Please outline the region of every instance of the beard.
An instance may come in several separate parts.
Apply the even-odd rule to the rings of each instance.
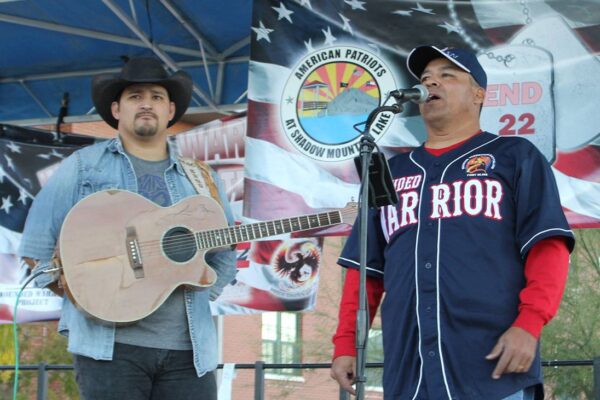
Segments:
[[[157,134],[158,128],[158,121],[154,120],[155,121],[147,121],[143,120],[140,122],[135,124],[134,129],[135,134],[140,137],[151,137]]]
[[[154,136],[157,132],[157,130],[158,130],[156,125],[152,126],[153,125],[145,125],[141,126],[137,126],[135,129],[135,132],[137,136],[144,137],[150,137]]]

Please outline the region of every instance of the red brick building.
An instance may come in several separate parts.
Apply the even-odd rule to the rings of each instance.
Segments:
[[[333,349],[331,338],[337,323],[338,304],[343,282],[343,270],[335,262],[342,248],[343,238],[332,237],[325,239],[316,308],[296,315],[299,359],[293,361],[300,363],[330,363]],[[270,363],[268,351],[269,331],[264,326],[273,320],[280,321],[279,329],[284,331],[294,316],[284,318],[259,314],[255,315],[231,316],[223,316],[223,363],[255,363],[258,359]],[[265,399],[307,400],[339,399],[339,389],[337,383],[329,377],[329,368],[297,371],[297,375],[290,371],[265,371]],[[232,399],[239,400],[254,399],[254,370],[238,369],[232,385]],[[365,399],[382,399],[382,393],[377,390],[367,390]],[[286,334],[281,334],[279,338],[284,341]]]

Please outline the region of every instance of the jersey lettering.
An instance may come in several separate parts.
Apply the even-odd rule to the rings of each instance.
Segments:
[[[400,222],[398,218],[398,209],[392,205],[383,207],[381,210],[381,215],[385,221],[384,226],[389,236],[399,229],[411,224],[415,224],[418,222],[417,215],[417,207],[419,203],[419,197],[417,191],[411,191],[409,192],[401,193],[399,198]]]
[[[492,179],[485,179],[473,178],[466,180],[458,180],[451,183],[443,183],[430,186],[432,209],[429,218],[434,219],[459,217],[465,214],[469,216],[477,216],[483,214],[487,219],[502,220],[500,207],[504,194],[502,185],[499,181]],[[397,206],[386,206],[381,209],[382,226],[386,231],[388,237],[401,228],[418,223],[418,207],[420,200],[417,188],[421,181],[421,175],[415,175],[394,180],[395,189],[399,192],[399,202]]]
[[[400,228],[400,226],[398,222],[398,217],[396,207],[392,205],[393,206],[387,206],[385,207],[385,211],[381,210],[386,213],[385,217],[386,223],[387,221],[386,228],[388,233],[390,234],[394,232]]]
[[[462,209],[462,207],[460,207],[460,203],[463,197],[462,195],[461,197],[461,192],[462,186],[464,182],[461,180],[457,181],[456,181],[452,184],[454,187],[454,192],[458,194],[456,195],[455,195],[453,200],[454,202],[454,211],[452,215],[454,218],[463,214]]]
[[[448,205],[448,201],[450,198],[451,193],[450,186],[446,184],[440,184],[438,185],[434,185],[431,187],[432,193],[432,213],[430,218],[435,219],[442,217],[447,218],[451,216],[451,214]]]
[[[472,216],[475,216],[481,213],[483,205],[483,186],[481,181],[476,179],[471,179],[466,182],[464,188],[464,208],[467,213]]]
[[[422,177],[421,175],[415,175],[411,176],[403,177],[394,179],[394,185],[396,192],[406,191],[416,189],[420,185]]]
[[[504,194],[502,186],[498,181],[490,179],[485,179],[487,201],[484,216],[490,218],[497,220],[503,220],[500,212],[500,204]]]
[[[400,194],[401,214],[401,220],[400,227],[403,227],[407,225],[414,224],[418,222],[416,213],[416,209],[419,202],[419,198],[416,191],[411,191]]]
[[[466,213],[471,216],[481,215],[482,211],[485,217],[497,220],[502,220],[500,209],[500,203],[503,197],[503,192],[502,185],[498,181],[490,179],[482,180],[476,178],[465,181],[456,181],[451,184],[440,184],[431,186],[432,196],[432,211],[430,217],[432,219],[457,217]]]

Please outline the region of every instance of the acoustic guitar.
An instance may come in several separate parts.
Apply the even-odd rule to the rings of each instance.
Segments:
[[[93,317],[106,321],[120,323],[131,323],[146,317],[158,308],[179,285],[201,290],[213,285],[217,277],[215,271],[205,263],[205,254],[212,249],[224,248],[242,242],[344,223],[353,224],[357,211],[357,203],[350,203],[343,209],[302,216],[228,227],[223,210],[214,198],[198,195],[189,197],[169,207],[161,207],[138,194],[122,190],[105,190],[93,194],[79,201],[68,213],[62,227],[59,240],[63,275],[69,297],[82,310]]]

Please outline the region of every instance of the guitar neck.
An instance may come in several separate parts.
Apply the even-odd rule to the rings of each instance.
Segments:
[[[278,235],[334,225],[338,224],[342,222],[342,216],[339,210],[315,214],[269,221],[253,223],[206,231],[200,231],[195,233],[196,241],[198,248],[205,249],[216,248]]]

